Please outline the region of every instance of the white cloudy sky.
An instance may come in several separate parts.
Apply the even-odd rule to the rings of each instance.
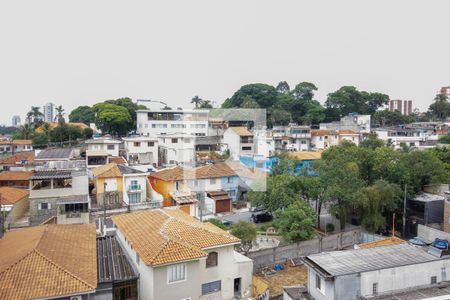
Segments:
[[[275,85],[284,79],[292,86],[301,81],[311,81],[319,87],[317,99],[324,102],[327,94],[343,85],[354,85],[361,89],[387,93],[393,98],[413,99],[415,107],[426,110],[439,86],[450,85],[449,72],[450,68],[449,49],[450,44],[449,21],[450,1],[381,0],[373,1],[356,0],[302,1],[231,0],[221,1],[204,0],[156,1],[73,1],[0,1],[0,123],[9,123],[13,114],[24,115],[31,105],[41,105],[48,101],[63,105],[69,111],[78,105],[95,103],[101,100],[121,97],[161,99],[173,106],[190,106],[189,100],[195,95],[221,102],[242,85],[254,82],[262,82]]]

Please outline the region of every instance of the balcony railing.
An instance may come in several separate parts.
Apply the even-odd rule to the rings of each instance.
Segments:
[[[128,191],[141,191],[142,189],[141,185],[139,184],[135,184],[137,185],[131,185],[128,187]]]

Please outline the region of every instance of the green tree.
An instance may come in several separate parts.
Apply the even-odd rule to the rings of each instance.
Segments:
[[[39,127],[42,124],[43,120],[43,115],[41,111],[40,112],[40,107],[34,106],[32,106],[30,112],[27,113],[27,118],[30,124],[31,122],[35,128]]]
[[[32,139],[34,132],[33,126],[29,124],[25,124],[21,126],[20,126],[13,136],[14,139]]]
[[[280,81],[282,82],[279,82],[276,88],[277,92],[281,94],[288,94],[290,92],[290,88],[289,84],[285,81]]]
[[[87,125],[91,125],[89,124],[95,122],[95,113],[93,109],[91,107],[87,106],[80,106],[75,109],[69,114],[69,120],[70,122],[79,123],[83,123]]]
[[[199,107],[201,109],[209,109],[213,108],[213,107],[210,100],[202,100]]]
[[[439,142],[443,144],[450,144],[450,134],[446,134],[448,135],[443,135],[439,137]]]
[[[50,133],[50,141],[53,142],[60,142],[75,141],[82,136],[81,130],[78,127],[66,124],[64,124],[54,128]]]
[[[305,202],[301,200],[296,200],[295,202],[289,205],[286,209],[282,210],[278,210],[276,213],[276,218],[274,223],[275,227],[279,229],[283,237],[288,241],[297,242],[310,239],[314,236],[315,214],[313,209]]]
[[[371,133],[370,132],[366,139],[362,141],[359,145],[364,148],[369,148],[373,150],[384,146],[384,144],[383,140],[379,139],[377,134],[374,132]]]
[[[82,136],[84,139],[88,139],[92,138],[93,134],[93,129],[88,127],[89,128],[84,128],[82,131]]]
[[[235,236],[241,240],[241,245],[237,246],[240,251],[247,255],[251,248],[252,248],[253,242],[256,238],[257,233],[256,226],[249,222],[241,221],[231,226],[233,227],[231,229],[231,234]]]
[[[109,103],[96,103],[93,108],[96,113],[96,123],[97,127],[101,129],[103,133],[108,133],[118,135],[125,135],[132,127],[133,121],[129,112],[125,107]]]
[[[60,125],[64,124],[65,123],[64,114],[64,110],[62,106],[60,105],[55,108],[55,109],[57,113],[55,118]]]
[[[415,121],[415,117],[413,116],[404,116],[401,112],[397,111],[390,111],[386,109],[387,110],[383,110],[377,111],[373,114],[372,123],[378,125],[382,127],[389,126],[395,126],[410,123]]]
[[[437,94],[435,98],[433,103],[431,104],[429,108],[429,112],[434,120],[445,121],[450,114],[450,103],[446,94]]]
[[[306,104],[306,112],[304,116],[302,118],[302,123],[306,125],[318,124],[324,120],[326,116],[325,114],[325,110],[319,102],[315,100],[312,100]]]
[[[222,223],[223,222],[218,219],[212,218],[211,218],[206,221],[224,230],[228,229],[227,228],[227,226]]]
[[[194,104],[195,106],[195,108],[199,108],[199,107],[203,100],[197,95],[195,96],[191,99],[191,104]]]
[[[371,93],[357,90],[354,86],[343,86],[338,90],[329,94],[325,103],[325,106],[327,110],[327,115],[328,119],[337,119],[342,116],[348,115],[350,113],[371,114],[371,115],[375,113],[377,109],[387,104],[389,100],[389,96],[379,93]]]
[[[266,208],[269,212],[275,212],[276,210],[284,208],[291,204],[298,198],[299,192],[299,187],[297,179],[297,176],[288,174],[279,174],[281,175],[272,176],[268,177],[266,183],[266,191],[264,192],[251,190],[248,195],[249,199],[253,206],[262,206]]]
[[[256,109],[260,108],[260,107],[256,101],[252,98],[250,96],[246,96],[243,100],[242,105],[241,103],[241,108],[248,109]]]
[[[49,140],[48,136],[44,133],[34,134],[32,141],[33,146],[35,149],[39,149],[46,148],[48,144]]]
[[[278,93],[274,87],[270,85],[259,83],[243,85],[239,90],[235,92],[233,96],[225,101],[222,105],[222,108],[226,108],[241,107],[242,103],[246,97],[250,97],[256,101],[261,108],[268,108],[273,106],[276,102]]]
[[[374,183],[373,185],[362,188],[356,198],[356,204],[358,215],[361,219],[361,224],[370,232],[376,232],[388,223],[386,219],[391,217],[396,209],[400,207],[401,203],[401,198],[402,192],[398,185],[390,183],[381,180]]]

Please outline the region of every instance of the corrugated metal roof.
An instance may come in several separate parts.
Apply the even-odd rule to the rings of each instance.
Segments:
[[[39,170],[41,171],[36,171],[34,175],[31,178],[31,180],[35,180],[52,179],[67,179],[72,178],[72,176],[71,171],[65,170]]]
[[[70,159],[72,156],[72,151],[74,151],[70,148],[60,148],[56,149],[47,149],[40,151],[36,157],[36,159]]]
[[[102,283],[132,279],[137,278],[137,276],[133,269],[124,252],[114,236],[97,237],[97,252],[98,282]]]
[[[419,264],[438,260],[441,259],[427,253],[423,250],[407,244],[394,245],[364,249],[349,250],[328,252],[310,255],[305,258],[305,262],[313,268],[317,267],[323,270],[331,276],[337,276],[371,271],[409,265]]]

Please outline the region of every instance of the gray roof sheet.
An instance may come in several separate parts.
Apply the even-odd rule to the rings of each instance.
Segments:
[[[30,178],[33,180],[56,179],[67,179],[72,178],[72,172],[67,170],[40,170],[35,172],[35,174]]]
[[[88,203],[89,201],[88,195],[70,195],[72,196],[61,197],[57,199],[57,204],[69,204],[84,203]]]
[[[117,166],[122,174],[143,174],[146,173],[139,170],[123,165],[117,165]]]
[[[40,151],[36,157],[36,159],[70,159],[73,151],[71,148],[60,148],[56,149],[47,149]]]
[[[312,267],[317,266],[332,276],[337,276],[371,271],[396,267],[408,265],[424,263],[442,259],[432,256],[423,250],[407,244],[400,244],[398,245],[393,245],[373,248],[326,252],[310,255],[305,258],[305,262]]]

